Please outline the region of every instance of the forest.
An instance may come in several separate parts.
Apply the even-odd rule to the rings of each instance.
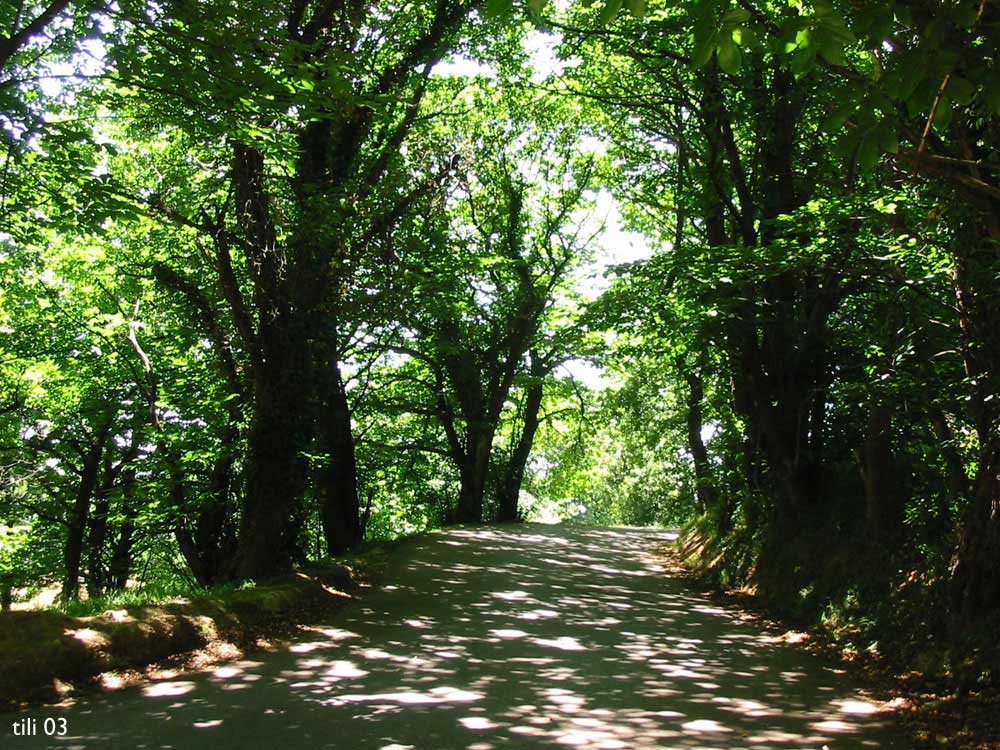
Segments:
[[[855,645],[973,691],[1000,681],[1000,129],[1000,4],[986,0],[136,0],[2,0],[0,11],[0,594],[5,610],[57,589],[56,607],[138,591],[171,592],[265,578],[364,544],[446,525],[529,520],[684,527],[693,566],[719,587],[745,587],[796,623],[824,623]]]

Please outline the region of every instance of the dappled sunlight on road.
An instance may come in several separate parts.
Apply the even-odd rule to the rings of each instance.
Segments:
[[[340,613],[328,627],[314,628],[283,651],[79,705],[66,714],[72,734],[57,747],[323,747],[368,750],[501,750],[505,748],[577,748],[581,750],[708,749],[905,748],[876,705],[855,694],[840,670],[762,633],[660,571],[648,552],[668,538],[665,531],[524,526],[458,530],[431,535],[382,590]]]

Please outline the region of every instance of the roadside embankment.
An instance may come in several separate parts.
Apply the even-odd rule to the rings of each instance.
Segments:
[[[71,686],[93,682],[98,676],[109,671],[139,669],[163,659],[208,646],[214,642],[229,642],[242,647],[252,645],[257,638],[282,632],[290,622],[299,622],[330,612],[353,599],[361,583],[352,569],[341,565],[316,566],[284,578],[217,596],[210,595],[179,598],[157,605],[111,610],[92,617],[73,617],[54,610],[8,612],[0,614],[0,710],[14,709],[27,703],[59,700]]]

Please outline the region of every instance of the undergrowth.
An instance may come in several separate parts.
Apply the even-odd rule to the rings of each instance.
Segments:
[[[167,582],[149,584],[139,587],[110,592],[100,596],[77,601],[57,601],[53,608],[73,617],[85,617],[99,615],[109,610],[122,609],[160,604],[183,598],[193,599],[214,598],[223,598],[237,591],[254,587],[254,581],[231,582],[205,587],[181,581],[171,583]]]
[[[772,564],[762,571],[759,562],[762,550],[760,540],[737,521],[728,535],[720,537],[715,529],[715,519],[703,517],[690,523],[682,533],[680,550],[685,566],[707,585],[719,590],[741,589],[754,594],[766,608],[785,621],[796,626],[821,630],[848,657],[867,655],[881,658],[900,670],[914,670],[932,678],[948,679],[951,675],[946,614],[947,559],[911,549],[893,557],[859,546],[851,551],[823,549],[823,541],[817,542],[806,567],[794,564],[796,550],[788,550],[788,564]]]
[[[253,580],[221,583],[208,587],[203,587],[192,581],[176,576],[165,580],[148,582],[141,586],[107,593],[103,595],[74,601],[56,600],[50,608],[71,616],[82,617],[95,616],[111,610],[163,604],[182,598],[193,599],[224,599],[228,596],[256,585]],[[356,550],[345,555],[326,559],[303,566],[303,570],[333,565],[343,566],[351,571],[352,577],[361,582],[373,582],[381,578],[388,566],[393,552],[401,545],[421,535],[415,534],[388,540],[373,540],[365,542]]]

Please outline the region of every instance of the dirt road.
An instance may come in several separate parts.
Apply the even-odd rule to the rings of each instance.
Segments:
[[[437,532],[416,545],[387,580],[388,585],[338,614],[330,624],[259,660],[227,664],[209,672],[122,691],[63,710],[48,707],[23,715],[37,719],[37,736],[14,738],[11,726],[1,727],[2,748],[152,748],[400,750],[481,750],[571,748],[587,750],[704,749],[906,748],[888,718],[856,694],[847,677],[821,660],[765,636],[658,570],[648,550],[670,536],[664,531],[527,525]],[[60,731],[65,726],[65,736],[46,738],[45,729]]]

